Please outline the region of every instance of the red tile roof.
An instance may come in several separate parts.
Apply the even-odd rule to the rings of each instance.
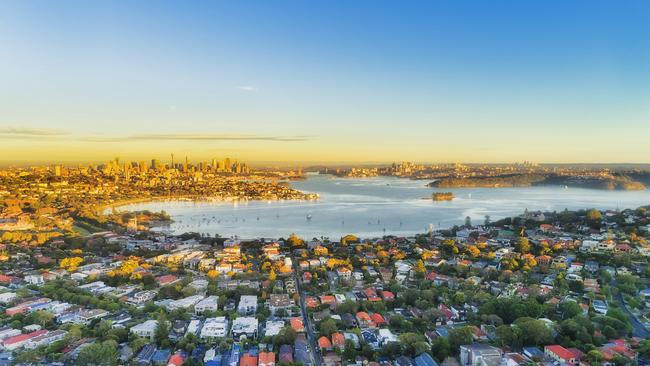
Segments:
[[[369,316],[376,325],[380,325],[385,323],[385,320],[381,314],[377,313],[374,313]]]
[[[569,360],[576,357],[575,356],[573,352],[572,352],[560,345],[550,345],[545,347],[545,349],[554,354],[560,358],[565,360]]]
[[[305,330],[303,319],[299,317],[295,317],[290,319],[290,324],[293,330],[297,332],[304,332]]]
[[[356,315],[357,318],[361,320],[370,321],[371,319],[368,313],[360,311]]]
[[[321,349],[327,349],[332,347],[332,344],[328,337],[323,336],[318,339],[318,344]]]
[[[320,300],[322,304],[333,304],[336,302],[336,298],[334,296],[330,295],[320,296]]]
[[[318,299],[314,297],[309,296],[305,298],[306,304],[306,305],[308,308],[312,308],[317,307],[320,303]]]
[[[259,357],[258,364],[260,365],[264,365],[275,364],[275,353],[273,352],[261,352],[259,353]]]
[[[258,358],[259,357],[250,355],[250,353],[246,352],[248,353],[245,353],[241,356],[239,365],[242,366],[258,366]]]
[[[177,280],[179,278],[173,275],[162,275],[164,276],[160,276],[156,279],[159,284],[162,285],[168,284],[173,282]]]
[[[184,362],[185,361],[183,355],[179,353],[175,353],[177,354],[172,355],[170,359],[169,360],[167,365],[181,366]]]
[[[2,341],[3,346],[4,345],[9,345],[25,341],[38,336],[48,333],[48,331],[46,330],[39,330],[25,334],[22,334],[7,338]]]
[[[338,333],[333,333],[331,336],[333,345],[339,347],[344,347],[345,345],[345,338],[343,334],[336,332]]]

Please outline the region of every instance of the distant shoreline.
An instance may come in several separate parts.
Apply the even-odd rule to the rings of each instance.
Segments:
[[[457,178],[447,177],[443,177],[435,179],[425,177],[411,176],[378,175],[366,176],[357,176],[329,174],[334,178],[341,179],[371,179],[386,178],[401,179],[417,181],[429,181],[426,186],[432,188],[448,189],[461,188],[485,188],[489,189],[500,188],[528,188],[544,186],[551,187],[560,187],[615,191],[641,191],[647,189],[646,185],[641,181],[629,178],[604,178],[594,177],[564,176],[552,174],[539,174],[520,174],[489,176],[478,176]]]
[[[489,176],[483,176],[460,178],[442,178],[431,182],[426,186],[434,188],[525,188],[537,186],[554,186],[600,190],[637,191],[645,190],[646,186],[642,183],[628,178],[620,177],[596,177],[564,176],[552,174],[513,174],[511,175]]]

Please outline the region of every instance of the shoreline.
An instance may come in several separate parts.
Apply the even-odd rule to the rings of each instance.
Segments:
[[[318,201],[320,198],[319,194],[315,199],[283,199],[273,198],[275,199],[263,198],[255,199],[238,197],[234,196],[228,197],[215,197],[196,195],[183,195],[179,196],[155,196],[144,198],[136,198],[119,200],[112,203],[99,205],[94,210],[103,216],[105,211],[111,208],[115,208],[116,209],[133,204],[159,202],[178,202],[182,201],[191,202],[213,202],[220,203],[250,201]]]
[[[184,195],[141,197],[114,201],[102,206],[104,210],[113,207],[123,212],[142,210],[177,212],[192,215],[193,210],[201,211],[206,217],[213,216],[223,219],[220,223],[203,223],[193,220],[179,219],[176,214],[171,215],[173,221],[182,220],[180,224],[172,224],[173,233],[194,232],[218,233],[225,237],[246,233],[246,237],[281,237],[290,231],[308,237],[329,236],[353,232],[365,237],[378,237],[391,234],[400,235],[411,235],[426,232],[428,224],[433,224],[435,230],[447,229],[456,225],[461,225],[465,216],[471,216],[473,221],[482,221],[487,214],[493,221],[510,216],[518,216],[525,210],[547,212],[596,208],[603,211],[637,207],[650,200],[650,193],[637,193],[626,191],[609,191],[602,193],[598,190],[577,188],[567,191],[557,186],[537,186],[517,188],[503,188],[514,193],[503,193],[487,188],[454,189],[459,202],[435,203],[429,196],[433,190],[418,184],[392,184],[390,180],[403,178],[389,178],[384,181],[398,188],[383,187],[384,177],[362,178],[344,178],[323,175],[313,178],[313,184],[305,184],[297,189],[309,192],[327,192],[327,200],[321,199],[316,206],[315,200],[299,199],[254,199],[242,197],[207,197],[200,195]],[[361,200],[361,213],[348,213],[344,207],[346,198],[337,195],[354,194],[364,189],[354,185],[349,192],[347,185],[334,185],[338,179],[358,180],[361,186],[379,187],[376,193],[381,204],[377,206],[374,198]],[[507,204],[503,207],[494,207],[493,199],[514,199],[514,205]],[[250,204],[253,211],[234,211],[237,203]],[[147,202],[157,203],[126,209],[126,205]],[[602,195],[607,198],[591,203],[591,198]],[[306,221],[305,215],[313,214],[313,220]],[[282,221],[270,221],[278,218],[278,209]],[[383,225],[367,223],[376,223],[380,217]],[[475,190],[484,193],[471,196]],[[341,199],[342,208],[336,209]],[[389,197],[387,202],[381,197]],[[471,202],[472,197],[479,202]],[[404,204],[403,200],[408,200],[409,204]],[[198,202],[195,208],[192,202]],[[263,222],[257,223],[257,217]],[[300,208],[292,208],[295,204]]]

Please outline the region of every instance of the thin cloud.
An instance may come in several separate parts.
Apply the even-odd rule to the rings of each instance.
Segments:
[[[260,90],[257,87],[253,86],[243,85],[245,86],[237,86],[236,88],[239,90],[250,92],[256,92]]]
[[[67,132],[62,130],[56,129],[25,128],[17,127],[0,127],[0,135],[17,136],[60,136],[67,135]]]
[[[96,142],[118,142],[141,141],[221,141],[263,141],[286,142],[305,141],[313,139],[313,136],[303,135],[265,135],[231,134],[197,133],[181,134],[135,134],[122,136],[108,135],[72,135],[63,130],[55,129],[22,128],[18,127],[0,127],[0,139],[25,140],[46,140]]]
[[[114,142],[137,141],[221,141],[267,141],[284,142],[305,141],[313,139],[313,136],[300,135],[298,136],[279,136],[257,135],[233,135],[211,134],[139,134],[122,137],[100,136],[94,136],[82,138],[84,141],[97,142]]]

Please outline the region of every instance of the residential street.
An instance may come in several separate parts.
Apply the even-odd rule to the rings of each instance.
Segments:
[[[297,287],[297,291],[300,297],[300,306],[302,314],[304,321],[305,330],[311,351],[310,353],[314,366],[321,366],[322,364],[320,353],[318,351],[319,349],[315,337],[315,330],[312,323],[306,307],[305,296],[302,290],[302,280],[298,274],[299,272],[296,258],[292,256],[292,260],[294,269],[294,273],[293,275],[296,281]]]

